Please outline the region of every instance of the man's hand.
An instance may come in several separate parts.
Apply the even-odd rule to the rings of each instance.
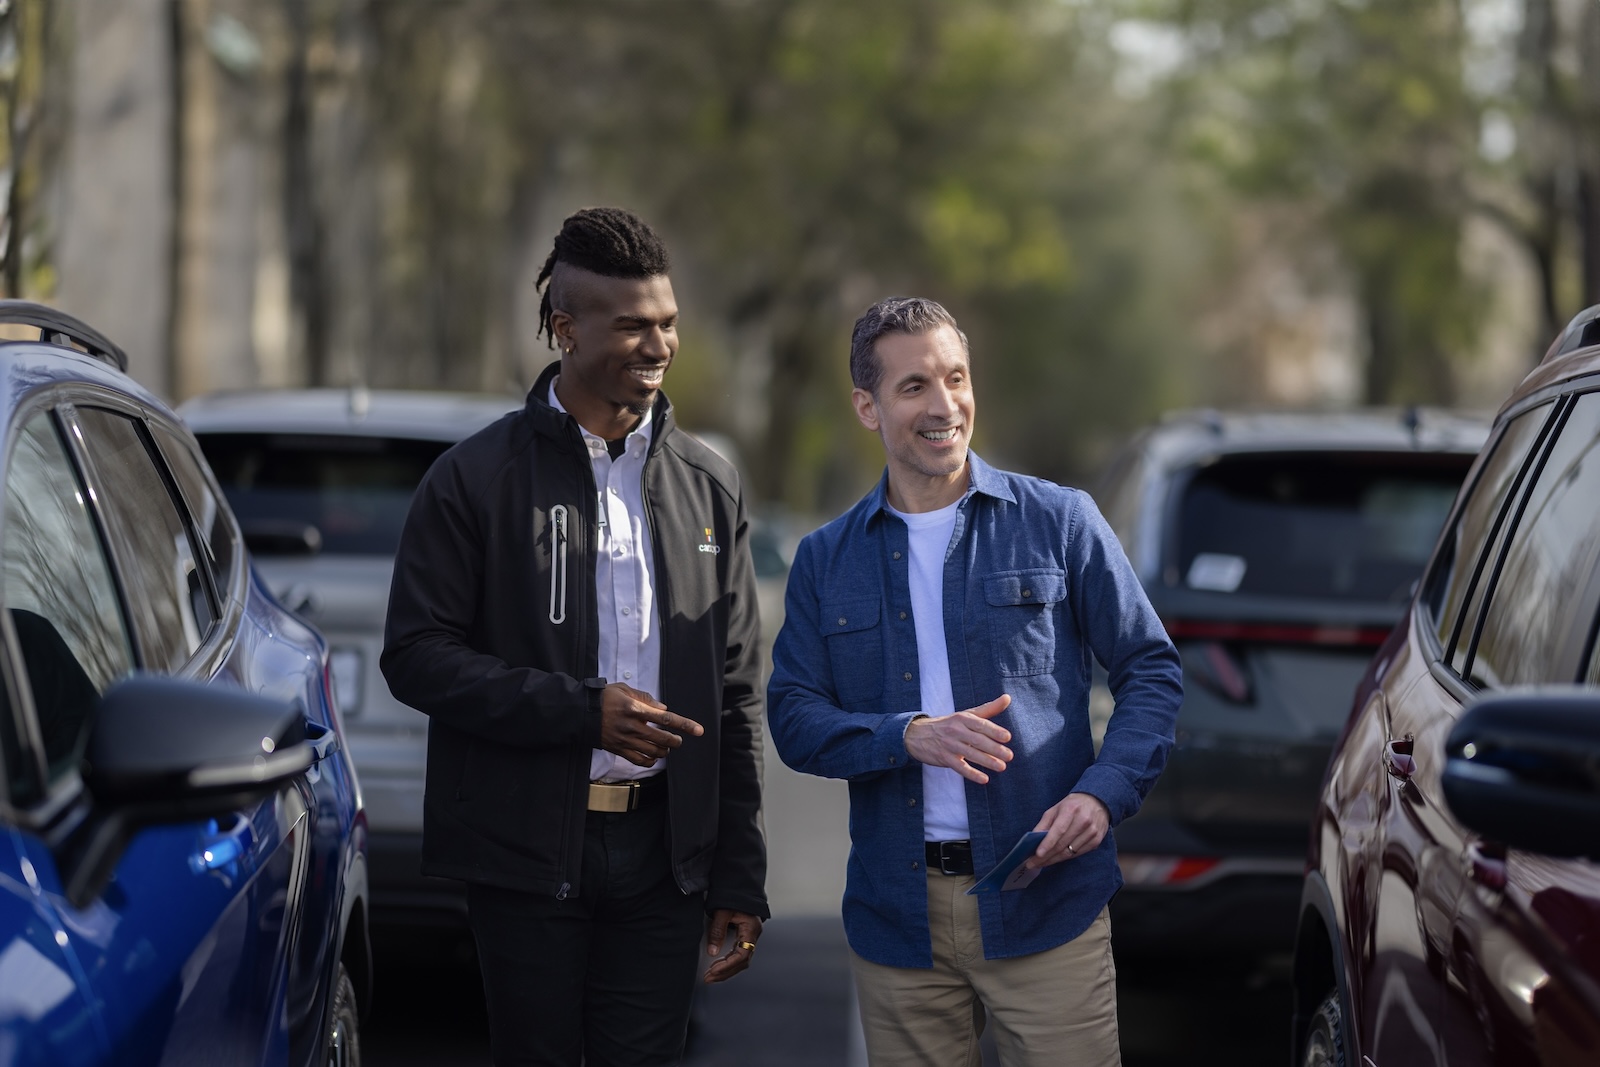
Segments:
[[[1102,801],[1088,793],[1071,793],[1063,800],[1046,811],[1034,829],[1046,831],[1046,836],[1032,856],[1023,863],[1026,868],[1036,869],[1082,855],[1099,846],[1109,828],[1109,812]]]
[[[908,754],[923,764],[950,768],[977,784],[985,784],[990,780],[986,771],[1001,772],[1014,755],[1006,745],[1010,738],[1010,732],[990,720],[1008,707],[1011,699],[1007,693],[991,701],[969,710],[938,717],[926,717],[913,720],[905,732],[904,741]]]
[[[639,766],[647,767],[683,743],[683,735],[699,737],[705,732],[700,724],[669,712],[664,706],[648,694],[621,683],[610,683],[602,690],[601,711],[601,747]]]
[[[703,979],[706,984],[723,982],[744,970],[752,963],[755,947],[762,933],[762,921],[756,916],[728,909],[717,909],[708,917],[707,936],[707,951],[710,956],[717,957],[707,970]],[[722,955],[723,941],[731,939],[733,946],[726,955]]]

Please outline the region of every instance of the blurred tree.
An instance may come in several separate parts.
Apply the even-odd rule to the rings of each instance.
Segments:
[[[364,161],[320,156],[300,185],[323,183],[290,230],[331,232],[363,214],[357,189],[376,188],[373,262],[336,272],[291,258],[302,292],[336,293],[346,272],[375,277],[370,326],[347,333],[367,339],[369,381],[480,388],[528,378],[544,350],[531,336],[532,281],[560,217],[579,204],[613,200],[636,206],[665,231],[677,256],[693,356],[675,371],[672,392],[689,424],[732,432],[749,458],[758,494],[804,507],[855,491],[876,450],[852,423],[844,365],[849,323],[865,304],[894,290],[918,289],[949,302],[973,336],[993,390],[983,440],[1058,477],[1082,469],[1094,443],[1153,413],[1165,399],[1153,385],[1160,363],[1182,357],[1176,312],[1152,298],[1164,275],[1141,240],[1152,184],[1136,118],[1107,93],[1105,66],[1080,71],[1080,56],[1104,54],[1074,7],[1049,0],[1007,0],[987,5],[899,0],[864,6],[840,0],[659,0],[472,0],[430,5],[352,0],[284,0],[292,6],[339,10],[301,38],[307,55],[341,38],[364,41],[336,78],[312,81],[311,98],[353,84],[366,101],[346,143],[364,144]],[[329,119],[314,103],[307,112],[312,131]],[[340,322],[347,301],[330,299],[326,314]]]
[[[46,161],[53,153],[47,56],[55,46],[55,20],[48,0],[0,0],[0,213],[0,285],[7,297],[48,295],[53,286],[47,251],[48,233],[40,204]]]
[[[1234,210],[1257,211],[1276,202],[1309,214],[1314,225],[1291,231],[1310,255],[1324,243],[1336,249],[1363,317],[1366,357],[1362,397],[1367,403],[1451,402],[1456,394],[1455,362],[1468,356],[1485,311],[1480,284],[1463,261],[1463,232],[1473,206],[1468,186],[1475,167],[1482,104],[1469,90],[1463,71],[1468,41],[1458,0],[1335,0],[1299,5],[1272,0],[1157,0],[1131,5],[1131,11],[1182,30],[1184,64],[1170,83],[1169,103],[1198,158],[1224,175],[1240,198]]]
[[[987,397],[983,440],[1058,477],[1081,465],[1082,441],[1152,411],[1152,398],[1137,391],[1147,350],[1114,343],[1114,321],[1132,319],[1152,271],[1108,220],[1133,221],[1142,203],[1137,153],[1116,150],[1117,137],[1137,138],[1132,126],[1109,121],[1103,69],[1081,74],[1079,57],[1097,49],[1075,7],[1052,2],[1006,0],[988,4],[899,0],[863,5],[841,0],[665,2],[589,4],[611,16],[610,50],[591,43],[581,54],[617,65],[607,79],[610,107],[583,116],[602,125],[587,148],[598,171],[651,207],[690,253],[702,297],[720,309],[725,349],[721,381],[705,383],[709,398],[734,400],[719,422],[746,445],[760,495],[802,506],[860,491],[836,474],[876,461],[876,447],[853,426],[845,370],[849,323],[866,304],[893,291],[920,291],[949,303],[974,339]],[[1066,388],[1068,381],[1133,384],[1131,391]]]
[[[1578,0],[1523,0],[1500,9],[1514,16],[1489,22],[1480,44],[1493,68],[1485,86],[1488,104],[1487,147],[1497,164],[1491,179],[1479,188],[1478,207],[1504,226],[1527,250],[1536,267],[1543,339],[1550,340],[1581,307],[1600,303],[1600,69],[1592,59],[1600,45],[1600,6]]]

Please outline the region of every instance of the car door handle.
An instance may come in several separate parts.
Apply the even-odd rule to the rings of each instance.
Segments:
[[[308,720],[305,725],[306,738],[313,754],[313,762],[320,762],[341,749],[338,733],[330,727]]]
[[[1413,755],[1414,741],[1409,738],[1397,740],[1391,740],[1385,745],[1384,756],[1385,769],[1389,775],[1403,781],[1411,779],[1417,769]]]
[[[234,815],[234,826],[226,832],[220,832],[216,820],[210,820],[199,848],[190,858],[190,868],[197,873],[219,870],[238,862],[248,853],[253,842],[253,831],[251,821],[241,815]]]

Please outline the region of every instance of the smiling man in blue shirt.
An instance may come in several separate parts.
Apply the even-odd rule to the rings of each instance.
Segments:
[[[888,467],[876,488],[844,515],[804,538],[791,572],[769,690],[771,735],[783,760],[797,771],[849,780],[852,843],[843,909],[869,1056],[873,1065],[979,1064],[978,1039],[988,1009],[1004,1067],[1120,1062],[1107,904],[1121,884],[1110,828],[1137,810],[1165,763],[1181,698],[1180,661],[1113,534],[1086,493],[990,467],[969,450],[975,412],[967,339],[943,306],[919,298],[891,298],[869,308],[855,324],[850,358],[855,412],[864,427],[882,437]],[[1026,863],[1038,876],[1023,889],[975,896],[965,892],[1027,832],[1047,834]],[[1087,716],[1093,656],[1107,670],[1116,705],[1097,757]]]

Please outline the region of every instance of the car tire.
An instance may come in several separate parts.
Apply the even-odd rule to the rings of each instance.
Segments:
[[[360,1067],[359,1020],[355,990],[346,967],[341,961],[338,966],[336,984],[326,1032],[326,1052],[322,1062],[328,1067]]]
[[[1308,1026],[1305,1043],[1299,1061],[1300,1067],[1347,1067],[1341,1003],[1337,990],[1329,993],[1316,1010]]]

